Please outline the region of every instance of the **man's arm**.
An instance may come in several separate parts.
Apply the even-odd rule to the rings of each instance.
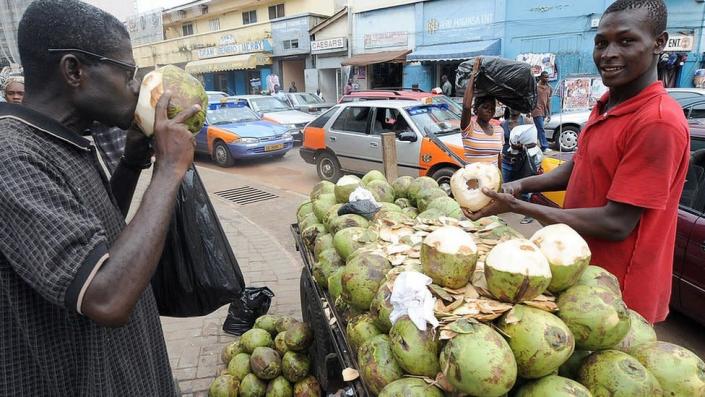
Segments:
[[[539,175],[532,176],[515,181],[507,183],[502,186],[504,193],[508,193],[516,196],[522,193],[530,193],[556,191],[561,191],[566,189],[572,172],[574,163],[572,159],[562,164],[553,171]]]
[[[167,230],[175,203],[175,196],[184,174],[193,160],[194,149],[193,136],[182,122],[198,111],[198,106],[188,109],[169,121],[166,110],[170,97],[170,93],[164,93],[157,104],[154,132],[156,164],[151,183],[133,220],[122,232],[109,250],[109,259],[102,265],[88,285],[83,298],[79,303],[82,313],[101,325],[114,327],[124,325],[128,320],[135,305],[147,287],[161,255]]]

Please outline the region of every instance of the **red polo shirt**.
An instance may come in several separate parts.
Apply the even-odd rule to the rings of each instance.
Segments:
[[[644,208],[643,213],[633,232],[624,240],[617,242],[585,237],[592,251],[592,263],[607,269],[619,279],[626,304],[651,322],[663,321],[667,316],[671,290],[673,258],[678,206],[683,187],[689,159],[689,134],[686,120],[679,104],[668,95],[661,82],[656,82],[643,90],[638,95],[602,114],[609,92],[598,102],[579,138],[578,150],[573,158],[574,166],[566,192],[565,208],[579,208],[602,207],[610,200]]]

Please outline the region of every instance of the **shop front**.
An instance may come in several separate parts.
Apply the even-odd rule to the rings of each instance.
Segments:
[[[665,86],[669,88],[680,87],[684,85],[687,86],[689,82],[685,81],[688,69],[687,64],[694,63],[692,59],[688,62],[690,57],[696,54],[691,54],[695,47],[695,37],[693,31],[689,32],[669,32],[669,38],[666,46],[658,64],[658,72],[659,80],[663,81]]]
[[[309,32],[312,38],[311,45],[311,53],[313,60],[313,69],[308,72],[306,84],[309,92],[315,92],[318,88],[326,102],[336,102],[342,95],[346,80],[341,68],[341,64],[348,55],[348,13],[347,8],[343,8],[328,19],[313,27]]]
[[[309,30],[325,18],[321,15],[307,14],[282,19],[272,22],[273,60],[273,72],[278,76],[282,90],[288,91],[294,82],[297,92],[311,91],[306,85],[305,70],[310,68],[312,63],[310,55],[311,49],[311,42]],[[274,87],[266,87],[271,91]]]

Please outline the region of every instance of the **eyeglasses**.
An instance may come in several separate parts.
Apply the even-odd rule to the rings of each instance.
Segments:
[[[137,74],[139,67],[136,65],[120,61],[87,51],[79,49],[72,49],[48,49],[48,53],[72,52],[76,52],[82,54],[90,56],[97,59],[99,61],[113,64],[119,67],[128,71],[132,74],[131,76],[131,80],[136,80]]]

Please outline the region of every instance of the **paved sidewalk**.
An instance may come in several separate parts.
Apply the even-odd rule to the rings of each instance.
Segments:
[[[255,187],[250,180],[237,176],[229,175],[200,167],[199,171],[224,230],[230,242],[248,286],[268,286],[275,294],[269,313],[291,315],[300,319],[299,277],[302,264],[293,248],[290,236],[287,241],[282,241],[287,227],[295,217],[295,208],[302,199],[299,195],[266,187],[261,188],[279,197],[263,203],[240,206],[216,196],[213,192],[246,185]],[[224,367],[220,357],[222,348],[236,338],[222,332],[222,325],[227,315],[227,305],[206,317],[178,318],[162,317],[162,324],[172,370],[184,396],[206,396],[209,385]],[[252,216],[260,214],[264,220],[279,220],[267,230],[245,217],[246,212]],[[145,174],[140,182],[135,196],[141,197],[151,175]],[[262,219],[251,217],[262,224]]]

